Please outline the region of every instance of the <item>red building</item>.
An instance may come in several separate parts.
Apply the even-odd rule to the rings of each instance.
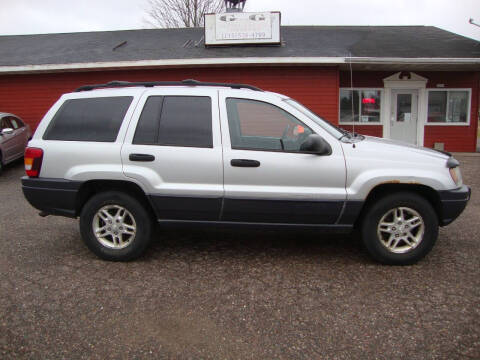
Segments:
[[[282,46],[242,46],[204,47],[203,29],[169,29],[10,36],[0,36],[0,111],[17,114],[34,128],[46,112],[62,93],[69,92],[82,85],[117,80],[140,81],[195,79],[205,81],[248,83],[270,91],[279,92],[296,99],[331,122],[360,133],[401,140],[424,146],[442,148],[448,151],[475,151],[479,108],[480,64],[480,42],[431,27],[415,26],[377,27],[341,26],[292,26],[281,28]]]

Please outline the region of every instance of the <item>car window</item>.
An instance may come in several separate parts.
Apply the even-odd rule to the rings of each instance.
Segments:
[[[339,139],[345,135],[346,131],[338,127],[323,119],[318,115],[313,112],[309,109],[295,100],[289,98],[284,100],[286,103],[292,106],[297,110],[301,112],[305,115],[310,119],[319,125],[325,130],[333,136],[338,139]]]
[[[2,130],[8,128],[12,128],[12,127],[8,118],[9,117],[3,117],[0,121],[0,129]]]
[[[150,96],[147,100],[143,109],[138,123],[133,141],[134,144],[151,144],[169,146],[204,147],[213,147],[212,132],[212,121],[211,98],[202,96]]]
[[[129,96],[115,97],[85,98],[66,100],[55,115],[47,129],[42,139],[47,140],[82,141],[107,142],[114,142],[116,138],[124,117],[132,101],[133,97]]]
[[[20,126],[16,118],[12,117],[9,117],[10,123],[13,129],[17,130]]]
[[[292,115],[277,106],[264,102],[255,100],[234,98],[228,98],[226,101],[231,143],[234,149],[264,150],[275,151],[287,151],[291,152],[299,151],[301,145],[309,134],[314,133],[311,129]]]
[[[16,117],[11,117],[11,119],[10,117],[12,124],[14,120],[18,126],[18,128],[24,127],[26,125],[23,122],[23,121]]]

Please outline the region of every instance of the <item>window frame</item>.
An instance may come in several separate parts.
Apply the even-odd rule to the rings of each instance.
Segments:
[[[231,136],[230,123],[228,118],[228,114],[227,99],[232,99],[254,101],[267,104],[283,111],[295,119],[304,126],[312,131],[312,134],[317,134],[317,132],[310,126],[306,124],[296,116],[282,107],[268,101],[255,98],[247,98],[231,96],[226,96],[224,99],[226,114],[227,117],[228,135],[231,150],[251,151],[272,152],[277,153],[300,154],[312,154],[309,152],[303,151],[299,151],[276,149],[257,149],[241,147],[234,146],[232,143]],[[329,141],[328,141],[322,136],[327,143],[331,146]]]
[[[383,126],[382,112],[383,112],[385,93],[384,88],[360,87],[355,87],[353,88],[349,87],[340,87],[338,94],[338,125],[346,125],[365,126],[363,125],[370,126]],[[341,122],[341,107],[340,98],[342,90],[357,91],[380,91],[380,116],[378,122]],[[363,102],[359,101],[359,114],[361,114],[361,108]]]
[[[427,88],[426,111],[426,120],[424,124],[426,126],[471,126],[471,108],[472,88]],[[442,91],[447,92],[446,114],[448,114],[449,106],[449,97],[448,93],[451,91],[466,91],[468,94],[468,101],[467,118],[467,122],[428,122],[428,106],[429,96],[430,92],[434,92],[435,91]]]

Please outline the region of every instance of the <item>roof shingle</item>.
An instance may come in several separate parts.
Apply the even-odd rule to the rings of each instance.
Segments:
[[[281,30],[282,46],[245,46],[205,48],[203,40],[203,28],[157,29],[29,35],[0,36],[0,66],[38,65],[146,60],[248,57],[359,57],[440,58],[480,58],[480,42],[430,26],[283,26]]]

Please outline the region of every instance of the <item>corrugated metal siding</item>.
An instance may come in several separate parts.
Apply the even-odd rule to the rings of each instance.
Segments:
[[[201,68],[179,69],[159,69],[141,70],[40,74],[8,75],[0,76],[0,111],[11,112],[21,117],[34,128],[55,101],[64,93],[69,92],[82,85],[108,82],[114,80],[141,81],[173,81],[191,78],[203,81],[245,83],[254,85],[266,90],[277,92],[287,95],[299,101],[332,122],[337,123],[338,93],[338,69],[334,67],[243,67],[241,68]]]
[[[479,94],[479,72],[415,72],[419,75],[429,79],[427,83],[427,88],[437,88],[437,84],[444,84],[445,89],[452,88],[467,88],[472,89],[470,122],[470,126],[437,126],[431,125],[425,126],[424,137],[424,146],[432,148],[435,142],[440,142],[445,144],[445,150],[449,151],[472,152],[476,151],[476,144],[478,120]],[[354,72],[353,77],[353,83],[354,87],[362,87],[383,88],[383,79],[393,74],[395,72],[386,72],[366,71],[364,72]],[[340,87],[350,87],[350,76],[349,72],[340,72]],[[367,129],[355,130],[361,133],[370,134],[377,132],[377,136],[382,136],[382,126]]]

